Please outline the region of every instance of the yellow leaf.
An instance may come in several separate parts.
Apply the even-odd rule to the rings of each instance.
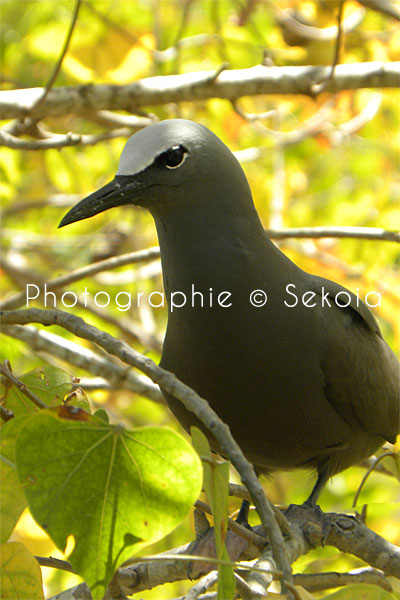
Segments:
[[[151,34],[147,34],[140,37],[138,43],[133,46],[123,59],[116,69],[107,71],[105,75],[107,80],[117,84],[129,81],[145,76],[152,62],[152,51],[155,47],[155,42],[154,38]]]
[[[304,587],[300,586],[290,586],[291,591],[295,592],[294,593],[294,597],[298,600],[315,600],[315,596],[311,595]]]
[[[48,23],[32,28],[32,32],[25,41],[28,49],[32,54],[45,60],[58,58],[60,51],[60,47],[65,36],[65,27],[63,23],[55,21],[52,24]]]
[[[84,65],[75,57],[70,54],[67,54],[64,59],[63,64],[63,70],[68,73],[77,80],[83,82],[88,82],[93,80],[94,74],[93,70],[89,68]]]
[[[44,600],[41,571],[38,563],[23,544],[18,542],[10,542],[1,545],[1,561],[0,566],[2,583],[0,597],[5,600],[21,600],[29,598],[31,600]]]
[[[26,505],[24,494],[16,472],[15,466],[7,461],[1,459],[0,464],[0,504],[1,508],[0,529],[0,537],[2,541],[6,541],[12,532],[20,516]]]
[[[398,60],[398,58],[400,54],[400,31],[395,31],[392,36],[389,43],[389,59],[394,61]]]

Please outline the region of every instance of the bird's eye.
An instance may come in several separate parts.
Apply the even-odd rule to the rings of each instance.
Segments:
[[[169,169],[174,169],[182,165],[186,159],[188,152],[186,148],[181,145],[176,145],[178,146],[173,146],[166,151],[161,154],[159,158],[162,165]]]

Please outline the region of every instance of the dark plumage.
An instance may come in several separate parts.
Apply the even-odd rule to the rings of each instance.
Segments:
[[[146,207],[154,217],[160,245],[166,298],[176,290],[186,293],[188,304],[170,311],[161,364],[207,399],[218,414],[229,425],[234,436],[258,472],[267,473],[276,469],[315,468],[320,476],[308,502],[314,504],[327,478],[369,456],[387,440],[393,443],[400,430],[399,363],[385,342],[371,311],[351,293],[351,307],[339,308],[334,300],[336,293],[346,290],[337,283],[305,273],[272,244],[261,225],[245,175],[232,153],[214,134],[199,124],[184,120],[168,120],[150,126],[131,137],[121,156],[118,172],[114,180],[75,206],[62,220],[61,226],[86,218],[117,205],[132,204]],[[186,429],[197,420],[175,398],[165,394],[169,407]],[[264,307],[253,307],[249,300],[250,292],[263,289],[269,297]],[[195,307],[190,306],[192,287],[204,295],[204,307],[199,306],[199,296],[195,297]],[[314,307],[304,306],[300,299],[306,291],[316,293],[309,301]],[[218,306],[218,294],[224,291],[232,293],[224,302],[233,306]],[[297,306],[288,307],[295,299],[287,293],[287,284],[299,299]],[[213,307],[207,302],[210,287],[213,291]],[[341,294],[338,302],[345,303],[348,296]]]

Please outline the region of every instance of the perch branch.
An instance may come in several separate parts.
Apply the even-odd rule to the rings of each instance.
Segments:
[[[36,322],[45,325],[59,325],[77,336],[95,343],[111,354],[116,356],[126,363],[139,369],[168,393],[182,402],[187,410],[193,412],[217,441],[222,451],[231,461],[240,474],[243,482],[249,490],[261,520],[264,531],[271,542],[276,567],[283,572],[285,581],[292,582],[291,568],[285,553],[282,535],[274,515],[272,507],[265,497],[264,492],[251,464],[246,460],[240,448],[232,437],[228,426],[224,424],[210,407],[208,403],[187,386],[178,380],[173,373],[167,372],[157,365],[150,359],[140,354],[123,342],[100,330],[86,323],[80,318],[63,311],[53,310],[30,309],[18,311],[0,311],[1,321],[6,325],[25,324]]]
[[[313,548],[323,545],[331,545],[347,553],[353,554],[362,560],[373,563],[376,569],[366,568],[348,573],[294,574],[294,583],[305,587],[313,591],[360,582],[373,583],[389,591],[391,587],[383,572],[387,575],[400,576],[400,550],[369,529],[359,520],[351,516],[332,513],[324,513],[321,523],[312,523],[308,518],[288,516],[291,530],[291,535],[285,539],[285,550],[291,563]],[[118,578],[122,590],[129,595],[169,582],[187,579],[187,566],[175,557],[185,555],[191,550],[190,544],[159,555],[159,561],[140,561],[119,569]],[[259,552],[254,546],[246,549],[241,558],[245,560],[253,560]],[[359,538],[359,542],[354,545],[354,540]],[[264,556],[266,565],[268,556]],[[327,537],[325,531],[329,531]],[[248,567],[249,563],[243,563]]]

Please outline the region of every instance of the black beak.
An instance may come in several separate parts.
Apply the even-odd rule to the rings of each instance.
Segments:
[[[113,207],[129,204],[134,204],[131,199],[132,198],[135,186],[133,177],[125,176],[117,176],[116,178],[98,190],[88,196],[82,200],[69,211],[63,218],[58,227],[60,228],[75,222],[88,218],[105,211]]]

